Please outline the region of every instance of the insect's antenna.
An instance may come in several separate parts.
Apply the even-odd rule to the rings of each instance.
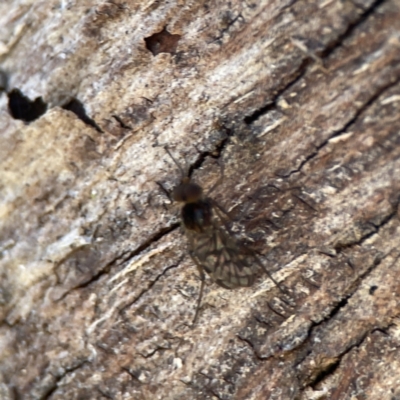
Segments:
[[[182,167],[175,158],[172,154],[167,146],[164,146],[164,148],[167,153],[171,158],[175,164],[176,164],[182,175],[182,177],[186,177],[188,174]]]

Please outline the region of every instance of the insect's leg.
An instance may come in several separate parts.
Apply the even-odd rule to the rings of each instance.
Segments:
[[[278,281],[275,280],[272,275],[259,259],[256,253],[254,251],[254,256],[256,260],[256,262],[260,265],[267,275],[271,280],[278,288],[282,293],[287,295],[288,294],[286,290],[280,285]]]
[[[189,169],[187,165],[184,166],[186,167],[182,167],[175,158],[170,151],[168,146],[166,145],[165,144],[164,148],[167,153],[171,158],[173,161],[177,166],[181,173],[182,178],[188,176]]]
[[[194,261],[198,269],[200,276],[201,283],[199,295],[197,304],[196,308],[195,313],[192,324],[195,325],[195,324],[197,320],[200,308],[203,295],[204,286],[205,282],[205,275],[203,269],[196,259],[196,258],[192,256],[192,258]]]
[[[225,228],[230,235],[234,235],[233,234],[228,224],[228,219],[230,223],[232,220],[228,212],[214,200],[210,198],[207,199],[211,204],[214,208],[214,210],[217,215],[223,223]]]
[[[224,165],[219,163],[218,163],[220,166],[221,174],[217,181],[215,182],[211,188],[207,191],[206,196],[207,198],[213,190],[221,184],[224,178]]]
[[[214,206],[217,212],[219,217],[222,219],[226,218],[230,220],[228,221],[232,221],[232,219],[228,211],[227,211],[216,201],[214,199],[208,198],[208,201],[210,201],[212,205],[213,206]],[[222,212],[223,215],[224,213],[224,217],[221,217],[221,214],[218,212]]]
[[[158,185],[161,190],[171,203],[173,202],[172,196],[170,192],[166,189],[162,183],[158,181],[156,181],[154,182]]]

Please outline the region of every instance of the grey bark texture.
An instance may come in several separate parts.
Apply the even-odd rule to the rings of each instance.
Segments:
[[[292,0],[170,1],[8,0],[0,3],[0,138],[0,399],[33,399],[240,399],[400,399],[400,0]],[[207,280],[197,325],[191,326],[200,286],[198,271],[187,250],[187,242],[179,224],[179,207],[166,195],[180,180],[180,171],[163,149],[166,144],[182,165],[189,166],[193,179],[207,190],[224,174],[211,196],[232,215],[232,229],[251,244],[266,267],[288,292],[287,297],[264,275],[251,287],[228,291]]]

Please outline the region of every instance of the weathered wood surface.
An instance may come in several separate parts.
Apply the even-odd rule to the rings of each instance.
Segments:
[[[20,1],[0,3],[0,64],[7,93],[16,88],[31,101],[41,96],[48,110],[29,124],[10,116],[6,91],[0,96],[0,278],[0,399],[400,399],[400,246],[399,208],[400,182],[400,4],[399,0],[243,1]],[[287,299],[264,276],[251,288],[228,291],[208,282],[198,324],[191,328],[200,282],[178,223],[179,209],[168,200],[160,185],[170,190],[178,181],[180,173],[162,148],[167,143],[179,160],[193,166],[193,177],[207,189],[220,177],[220,163],[225,166],[224,179],[213,195],[234,217],[253,242],[274,277],[291,292]],[[79,101],[87,114],[77,112]]]

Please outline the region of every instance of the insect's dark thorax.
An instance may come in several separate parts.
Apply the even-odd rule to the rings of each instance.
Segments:
[[[183,223],[186,229],[192,230],[198,232],[203,232],[207,227],[211,225],[212,221],[212,207],[209,201],[205,200],[201,200],[192,203],[188,203],[183,206],[181,214]]]

